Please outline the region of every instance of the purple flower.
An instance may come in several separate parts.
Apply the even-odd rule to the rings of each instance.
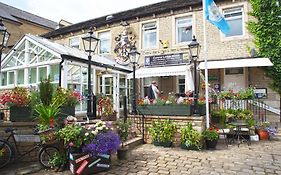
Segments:
[[[111,131],[106,131],[108,132],[103,132],[98,134],[92,141],[91,143],[85,145],[82,150],[83,152],[88,153],[95,156],[95,155],[100,154],[111,154],[116,152],[121,142],[119,137],[118,134],[115,133]]]

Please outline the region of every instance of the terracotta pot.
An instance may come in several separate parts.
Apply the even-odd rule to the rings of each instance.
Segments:
[[[268,140],[269,138],[269,133],[264,129],[259,129],[258,131],[259,139],[262,140]]]

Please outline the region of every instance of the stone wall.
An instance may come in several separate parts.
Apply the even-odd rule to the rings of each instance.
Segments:
[[[188,116],[145,116],[144,119],[144,141],[147,143],[151,143],[152,141],[151,137],[148,130],[151,126],[152,121],[157,121],[158,119],[161,121],[168,119],[172,120],[176,125],[177,127],[177,131],[174,138],[173,142],[174,146],[179,146],[180,144],[180,128],[184,126],[186,126],[187,123],[192,123],[194,128],[200,132],[202,132],[205,128],[205,116],[198,117]],[[139,129],[138,132],[140,135],[141,131],[141,127],[142,123],[141,120],[142,116],[128,116],[133,120],[134,126],[135,128]]]
[[[36,123],[32,122],[1,122],[0,125],[0,138],[2,138],[6,139],[9,135],[10,134],[5,133],[5,129],[10,128],[16,128],[16,134],[26,134],[28,135],[33,134],[33,129],[36,125]],[[23,153],[26,151],[31,149],[37,143],[21,142],[19,143],[17,143],[18,148],[21,153]],[[23,157],[24,158],[19,160],[23,161],[38,161],[38,151],[40,150],[36,150],[32,152]],[[13,143],[12,139],[9,140]]]

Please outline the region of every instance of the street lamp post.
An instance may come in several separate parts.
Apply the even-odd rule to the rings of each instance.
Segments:
[[[138,64],[138,60],[139,60],[140,53],[138,52],[137,51],[135,47],[132,47],[130,50],[129,57],[130,55],[130,61],[133,65],[133,90],[132,105],[132,112],[133,114],[137,114],[136,105],[136,83],[135,74],[136,68],[136,64]]]
[[[2,21],[2,19],[0,19],[0,72],[1,70],[2,54],[3,49],[7,47],[8,41],[9,40],[10,34],[7,30]]]
[[[91,64],[92,54],[94,54],[94,53],[99,41],[100,40],[93,35],[93,31],[92,26],[89,30],[89,31],[86,36],[82,37],[83,45],[85,52],[88,52],[88,91],[87,108],[87,115],[89,119],[95,119],[96,117],[96,115],[95,110],[93,114],[92,109],[92,100],[93,96],[92,94],[91,71]],[[95,105],[94,103],[93,105]],[[94,102],[95,104],[95,101]]]
[[[188,44],[188,48],[190,52],[190,57],[194,64],[194,95],[193,93],[194,101],[194,108],[193,115],[195,116],[199,115],[198,106],[198,89],[197,68],[197,60],[199,56],[200,46],[198,42],[197,43],[196,39],[194,35],[193,38],[190,44]]]

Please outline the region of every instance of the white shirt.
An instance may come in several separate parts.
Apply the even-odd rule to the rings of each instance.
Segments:
[[[152,85],[152,89],[156,100],[158,97],[159,91],[155,85],[153,83]]]

